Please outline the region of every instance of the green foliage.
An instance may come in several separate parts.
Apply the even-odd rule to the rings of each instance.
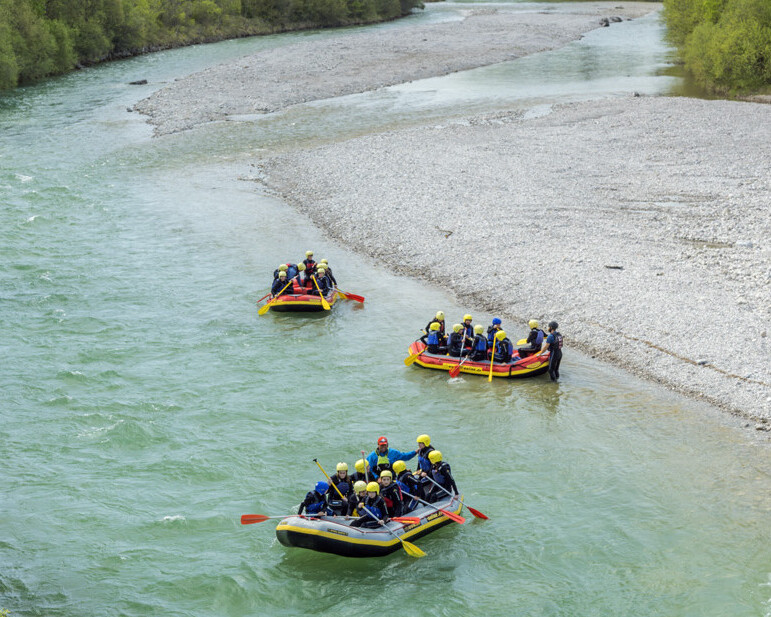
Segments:
[[[728,93],[737,93],[761,90],[771,85],[771,0],[665,0],[665,17],[671,39],[677,44],[686,67],[702,85],[714,91]]]
[[[331,27],[389,19],[407,14],[414,8],[423,6],[420,0],[0,0],[0,90],[47,76],[66,72],[80,63],[89,63],[140,52],[149,48],[167,47],[244,35],[313,27]]]

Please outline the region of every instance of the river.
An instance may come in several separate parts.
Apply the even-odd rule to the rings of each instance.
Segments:
[[[407,615],[752,617],[771,615],[771,452],[729,417],[570,350],[568,323],[562,380],[488,381],[404,367],[407,346],[436,310],[445,310],[451,323],[468,311],[440,288],[403,277],[330,241],[279,200],[262,190],[251,163],[260,152],[518,106],[537,114],[547,105],[580,98],[674,92],[682,82],[666,74],[672,59],[655,16],[599,29],[563,49],[485,68],[368,93],[293,107],[282,113],[207,126],[193,132],[154,139],[144,119],[126,108],[174,78],[241,55],[304,37],[343,37],[346,31],[292,34],[183,48],[100,66],[8,93],[0,99],[1,366],[0,447],[0,606],[15,616],[132,616],[355,615],[375,611]],[[420,433],[428,433],[450,463],[469,504],[491,518],[444,529],[416,542],[428,555],[417,561],[400,551],[384,559],[353,560],[281,547],[270,523],[241,527],[241,513],[291,513],[319,476],[314,457],[330,472],[339,460],[352,462],[383,433],[399,450],[411,450]],[[343,302],[329,315],[257,315],[256,305],[277,262],[300,258],[308,247],[329,260],[343,289],[366,296],[365,306]],[[462,4],[443,4],[383,29],[455,17]],[[522,10],[570,10],[564,5],[522,4]],[[510,332],[525,335],[526,324],[503,324]],[[488,323],[492,316],[472,310],[475,322]],[[148,86],[126,84],[144,77]]]

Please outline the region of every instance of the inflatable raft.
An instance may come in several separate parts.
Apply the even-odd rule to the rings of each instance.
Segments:
[[[320,297],[316,295],[304,294],[300,295],[290,294],[283,294],[270,301],[270,311],[283,312],[316,312],[324,310]],[[331,308],[340,296],[334,288],[325,298]]]
[[[402,544],[395,535],[405,541],[410,541],[423,536],[451,522],[438,508],[459,514],[462,508],[462,498],[456,495],[437,502],[431,506],[423,505],[404,515],[421,518],[418,524],[390,522],[386,524],[387,530],[383,527],[375,528],[360,528],[351,526],[352,519],[344,517],[328,517],[312,518],[304,516],[294,516],[281,520],[276,529],[278,541],[285,546],[303,548],[350,557],[375,557],[387,555],[402,548]]]
[[[549,353],[538,356],[530,356],[508,363],[496,363],[492,364],[493,377],[514,378],[528,377],[540,375],[548,371]],[[414,364],[427,368],[449,371],[461,362],[461,358],[424,352],[415,360]],[[488,376],[490,371],[490,361],[480,362],[467,360],[460,366],[460,372],[464,373]],[[419,340],[412,343],[409,348],[409,355],[421,353],[427,346]]]

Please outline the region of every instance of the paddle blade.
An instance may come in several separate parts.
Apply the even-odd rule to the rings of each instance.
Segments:
[[[406,553],[412,557],[419,558],[426,556],[426,553],[415,545],[409,542],[402,540],[402,545]]]
[[[343,293],[345,298],[348,299],[353,300],[357,302],[364,303],[366,299],[362,296],[357,295],[346,292],[341,292]]]
[[[410,366],[416,361],[420,354],[413,354],[408,357],[404,359],[404,363],[406,366]]]
[[[327,300],[322,297],[321,300],[322,305],[323,309],[327,311],[331,310],[331,308]]]
[[[458,365],[449,370],[449,376],[452,378],[456,378],[459,376],[460,372],[460,365]]]
[[[485,520],[489,520],[489,518],[485,515],[479,511],[475,509],[468,506],[465,506],[472,514],[474,517]]]
[[[420,517],[411,517],[405,516],[407,517],[393,517],[391,520],[402,523],[409,524],[420,524]]]
[[[264,315],[269,310],[272,303],[273,302],[268,302],[258,310],[258,315]]]
[[[521,346],[527,344],[527,339],[521,339],[517,341],[517,346]]]
[[[245,514],[241,516],[241,524],[245,525],[257,523],[269,520],[269,517],[265,515],[255,514]]]
[[[457,523],[462,524],[467,520],[463,517],[447,510],[442,510],[439,511],[446,516],[451,520]]]

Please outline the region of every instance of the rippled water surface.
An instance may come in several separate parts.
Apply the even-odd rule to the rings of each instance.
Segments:
[[[187,134],[152,140],[143,119],[125,108],[172,79],[222,60],[306,36],[341,36],[334,32],[279,36],[188,48],[106,65],[17,91],[0,98],[0,358],[0,606],[15,615],[80,616],[360,615],[375,611],[407,615],[754,616],[771,614],[771,453],[719,415],[569,350],[570,325],[563,328],[568,344],[559,386],[540,378],[516,382],[456,379],[402,364],[408,343],[439,307],[453,321],[467,310],[434,286],[397,276],[324,237],[258,185],[249,155],[439,118],[512,107],[535,108],[577,98],[664,92],[677,80],[658,74],[669,58],[656,20],[648,18],[599,30],[562,50],[492,67],[361,95],[301,106],[251,122],[225,122]],[[352,461],[382,433],[404,451],[425,431],[445,454],[469,503],[491,519],[447,528],[417,542],[428,557],[414,561],[401,551],[383,559],[353,560],[284,548],[276,543],[272,522],[241,527],[240,513],[289,514],[319,476],[313,457],[330,471],[338,460]],[[266,292],[268,274],[279,260],[300,257],[309,246],[331,262],[343,288],[367,296],[366,306],[341,302],[329,316],[256,315],[255,301]],[[385,28],[458,17],[452,4]],[[125,85],[138,77],[150,79],[144,88]],[[504,324],[512,332],[525,332],[524,324]],[[476,322],[493,316],[474,312]]]

